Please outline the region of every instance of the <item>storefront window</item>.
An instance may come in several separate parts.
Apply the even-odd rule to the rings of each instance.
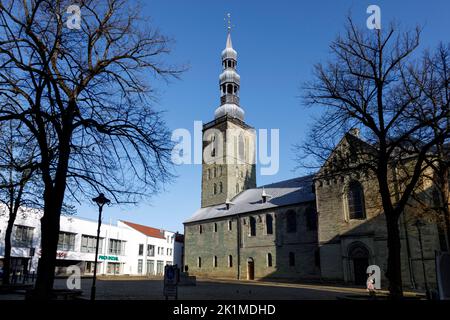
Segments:
[[[94,269],[95,263],[93,262],[88,261],[86,262],[85,263],[85,273],[93,274],[94,273]],[[98,273],[101,267],[101,263],[99,261],[97,264],[97,271]]]
[[[164,271],[164,261],[159,261],[158,259],[157,264],[157,275],[163,275]]]
[[[120,274],[121,265],[120,263],[108,262],[107,268],[107,272],[108,274],[112,274],[117,275],[115,274]]]

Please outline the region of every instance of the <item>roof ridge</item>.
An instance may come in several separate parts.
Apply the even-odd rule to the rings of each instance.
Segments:
[[[310,175],[300,176],[293,178],[284,180],[276,181],[278,182],[273,182],[269,184],[262,185],[256,188],[251,188],[254,189],[260,189],[264,187],[268,187],[272,185],[276,185],[287,182],[292,181],[298,180],[300,179],[304,179],[308,178],[313,177],[316,175],[314,174],[308,174]]]
[[[124,223],[128,224],[128,223],[141,226],[154,229],[163,231],[167,231],[167,230],[159,228],[154,227],[147,225],[142,224],[129,221],[119,219],[119,221],[120,221]]]

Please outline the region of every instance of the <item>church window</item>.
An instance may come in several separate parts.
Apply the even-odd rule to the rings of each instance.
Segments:
[[[213,177],[216,178],[217,176],[217,169],[215,166],[213,169]]]
[[[267,214],[266,217],[266,233],[269,234],[273,234],[273,218],[271,214]]]
[[[227,92],[228,94],[232,94],[232,89],[233,91],[232,87],[231,83],[230,85],[229,83],[227,87]]]
[[[223,183],[221,182],[219,182],[219,193],[222,193],[223,191]]]
[[[350,183],[348,190],[347,197],[348,211],[348,215],[350,219],[365,219],[364,196],[362,187],[360,183],[356,181]]]
[[[217,232],[218,226],[217,228],[217,223],[214,223],[214,232]]]
[[[216,268],[218,264],[217,256],[214,256],[213,261],[213,267],[215,267]]]
[[[202,257],[198,257],[198,261],[197,262],[198,268],[201,268],[201,263],[202,265],[201,261],[202,263],[201,258]]]
[[[295,266],[295,253],[293,252],[289,252],[289,266]]]
[[[228,230],[231,231],[232,229],[232,222],[230,219],[228,222]]]
[[[222,176],[223,172],[223,168],[221,167],[219,167],[219,176]]]
[[[233,259],[232,255],[229,255],[228,258],[228,267],[233,267]]]
[[[211,156],[214,157],[216,156],[216,145],[217,147],[216,138],[214,134],[211,139],[212,139],[211,142],[212,149],[211,150]]]
[[[203,230],[202,225],[199,225],[199,233],[202,234]]]
[[[293,210],[289,210],[286,215],[286,229],[288,233],[293,233],[297,231],[297,221],[296,212]]]
[[[239,193],[240,191],[239,185],[237,182],[236,187],[236,193]]]
[[[273,254],[269,253],[267,255],[267,267],[272,267],[273,263],[272,265],[272,255]]]
[[[249,220],[249,236],[256,236],[256,219],[254,217],[250,217]]]
[[[311,231],[318,229],[317,228],[317,216],[316,212],[314,208],[309,207],[305,209],[305,214],[307,229]]]
[[[213,189],[213,194],[216,195],[217,193],[217,184],[214,184]]]

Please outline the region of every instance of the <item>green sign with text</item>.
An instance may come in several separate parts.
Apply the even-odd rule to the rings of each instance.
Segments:
[[[119,261],[118,257],[116,256],[111,256],[101,255],[100,257],[99,255],[99,260],[117,261]]]

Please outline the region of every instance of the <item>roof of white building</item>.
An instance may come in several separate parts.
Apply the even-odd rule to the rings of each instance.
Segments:
[[[126,221],[120,220],[121,222],[134,229],[140,232],[149,237],[159,238],[161,239],[165,239],[164,232],[164,230],[159,229],[147,226],[134,223]]]
[[[288,180],[282,181],[252,189],[245,190],[232,199],[229,209],[226,208],[226,204],[221,204],[198,209],[193,216],[183,223],[187,223],[230,216],[239,214],[284,206],[313,201],[315,200],[315,196],[313,192],[313,175],[309,175]],[[263,192],[268,196],[267,201],[263,203],[262,198]]]

